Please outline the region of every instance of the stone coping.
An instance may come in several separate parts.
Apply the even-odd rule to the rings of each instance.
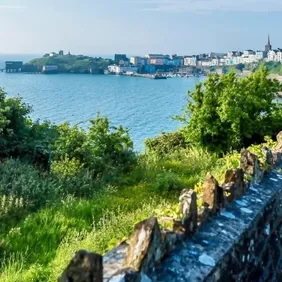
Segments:
[[[282,189],[282,175],[278,174],[276,170],[272,170],[270,174],[264,178],[261,183],[251,186],[246,194],[240,199],[235,201],[229,205],[223,210],[221,210],[220,215],[213,217],[210,221],[203,223],[197,233],[189,240],[184,241],[176,247],[171,256],[165,259],[160,266],[156,267],[151,276],[153,281],[167,281],[171,282],[184,281],[190,282],[205,281],[208,276],[211,275],[217,265],[223,262],[226,256],[236,243],[239,243],[243,233],[253,228],[262,215],[265,208]],[[264,230],[267,234],[268,227],[267,225]]]

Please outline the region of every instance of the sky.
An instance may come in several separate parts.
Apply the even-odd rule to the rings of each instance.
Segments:
[[[186,55],[191,55],[206,52],[224,52],[235,50],[253,49],[257,50],[264,49],[269,32],[271,38],[271,42],[274,48],[282,47],[282,0],[0,0],[0,53],[13,54],[41,54],[62,49],[67,52],[69,50],[74,54],[92,54],[107,55],[117,53],[125,53],[131,55],[143,55],[149,53],[160,53]]]

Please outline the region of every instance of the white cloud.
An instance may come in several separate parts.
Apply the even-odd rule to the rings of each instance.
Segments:
[[[134,1],[134,0],[129,2],[139,4],[141,9],[147,11],[170,12],[197,12],[220,11],[242,11],[261,12],[282,11],[282,0],[138,0]]]
[[[26,9],[27,7],[26,6],[22,6],[10,5],[0,5],[0,9]]]

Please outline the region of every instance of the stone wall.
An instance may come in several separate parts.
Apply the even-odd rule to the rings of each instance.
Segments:
[[[203,186],[203,192],[200,196],[203,204],[197,207],[197,194],[192,190],[187,189],[183,190],[179,198],[182,218],[177,219],[168,217],[159,219],[152,217],[137,224],[129,239],[103,256],[85,251],[78,252],[58,281],[65,282],[111,282],[192,281],[279,281],[282,267],[282,228],[282,175],[278,166],[281,162],[282,142],[282,132],[277,138],[279,142],[276,150],[272,152],[267,148],[262,148],[266,160],[264,164],[260,163],[258,157],[245,149],[241,154],[241,168],[231,169],[226,171],[224,183],[220,184],[209,172]],[[168,223],[171,228],[161,229],[159,223]]]

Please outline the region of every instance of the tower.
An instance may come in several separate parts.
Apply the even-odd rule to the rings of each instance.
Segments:
[[[268,34],[268,38],[267,45],[265,47],[265,52],[268,52],[272,50],[272,46],[270,42],[270,37]]]

